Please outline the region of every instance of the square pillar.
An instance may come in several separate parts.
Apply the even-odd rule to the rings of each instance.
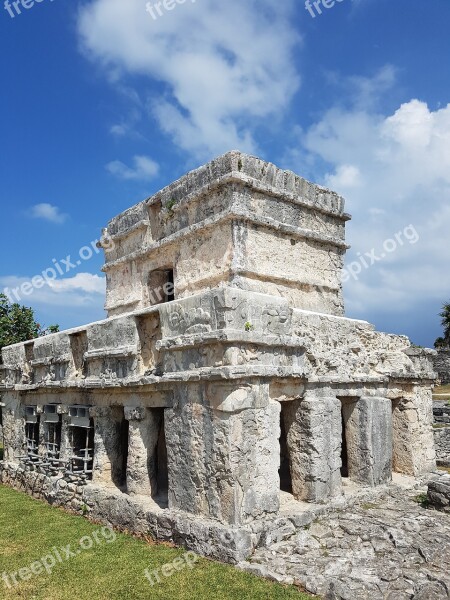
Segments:
[[[128,453],[126,475],[127,492],[132,495],[141,495],[154,496],[157,492],[157,459],[156,452],[162,420],[161,410],[138,407],[125,407],[125,417],[129,422]]]
[[[393,432],[393,470],[397,472],[418,477],[417,476],[436,470],[436,459],[433,434],[432,392],[430,386],[415,386],[413,393],[403,398],[394,400],[392,404]]]
[[[311,502],[321,502],[341,494],[341,476],[340,472],[341,462],[340,454],[342,433],[341,424],[341,405],[338,399],[332,396],[323,397],[311,392],[307,392],[304,399],[295,400],[287,403],[283,408],[283,416],[287,439],[293,494],[296,500],[301,500]]]
[[[59,405],[57,409],[57,413],[61,416],[61,433],[60,456],[60,461],[68,462],[71,456],[70,431],[69,425],[70,421],[69,411],[69,407],[65,405]]]
[[[2,400],[5,405],[2,409],[3,423],[4,462],[19,463],[18,457],[26,455],[25,420],[19,394],[15,392],[2,392]]]
[[[346,435],[349,478],[353,481],[368,486],[375,486],[390,482],[392,478],[392,408],[390,399],[377,397],[361,397],[358,401],[343,402],[343,412],[346,431]]]
[[[177,389],[175,407],[166,410],[166,433],[169,479],[169,508],[182,510],[194,514],[216,519],[222,523],[234,525],[249,523],[255,519],[276,514],[279,509],[279,466],[280,406],[278,402],[269,400],[268,385],[264,383],[252,384],[234,382],[228,383],[196,384]]]
[[[93,483],[104,485],[108,487],[117,486],[115,487],[122,488],[125,482],[125,465],[127,449],[123,443],[123,429],[124,415],[123,408],[119,407],[92,407],[89,412],[94,421],[94,448],[93,471]]]

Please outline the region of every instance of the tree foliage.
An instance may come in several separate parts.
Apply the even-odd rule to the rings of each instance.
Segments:
[[[438,338],[435,342],[435,347],[437,348],[450,347],[450,302],[446,302],[442,307],[442,311],[439,314],[444,331],[444,336]]]
[[[22,306],[16,303],[11,304],[8,299],[4,294],[0,294],[0,349],[5,346],[25,341],[59,331],[59,325],[51,325],[47,328],[43,328],[38,322],[36,322],[33,309]]]

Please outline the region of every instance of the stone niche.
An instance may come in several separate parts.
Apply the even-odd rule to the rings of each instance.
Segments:
[[[376,332],[369,323],[345,318],[340,276],[346,248],[344,200],[339,195],[254,157],[232,151],[184,177],[113,219],[104,232],[107,320],[2,349],[1,374],[2,418],[5,453],[0,469],[2,482],[57,504],[90,513],[93,518],[180,544],[200,553],[232,562],[245,559],[286,514],[289,505],[295,523],[308,503],[326,504],[342,497],[344,490],[390,485],[393,472],[418,477],[435,469],[431,389],[436,377],[431,364],[434,351],[414,349],[406,337]]]

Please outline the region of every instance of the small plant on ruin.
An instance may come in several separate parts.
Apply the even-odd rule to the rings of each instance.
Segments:
[[[245,325],[245,331],[249,332],[254,330],[254,326],[250,322],[246,322]]]
[[[423,508],[428,508],[429,504],[428,496],[425,492],[414,497],[413,500],[419,504]]]
[[[378,505],[372,503],[366,502],[368,503],[363,503],[361,506],[363,510],[369,510],[374,509],[378,507]]]
[[[174,213],[173,209],[177,203],[177,202],[175,198],[171,198],[165,205],[165,207],[171,217]]]

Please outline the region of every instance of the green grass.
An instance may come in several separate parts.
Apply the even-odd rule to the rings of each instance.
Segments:
[[[155,570],[185,554],[184,550],[149,542],[118,532],[114,541],[107,543],[105,538],[99,534],[100,543],[74,557],[57,564],[51,575],[46,574],[34,575],[27,581],[21,581],[17,587],[8,588],[0,578],[0,599],[9,600],[128,600],[158,598],[187,600],[256,599],[275,599],[309,600],[313,597],[301,593],[295,586],[283,586],[239,571],[231,566],[200,558],[191,569],[185,568],[166,578],[161,576],[162,582],[152,587],[144,576],[144,569]],[[101,527],[81,517],[69,514],[4,486],[0,486],[0,574],[15,572],[48,554],[55,547],[60,548],[70,543],[72,549],[79,548],[79,539],[100,531]]]

